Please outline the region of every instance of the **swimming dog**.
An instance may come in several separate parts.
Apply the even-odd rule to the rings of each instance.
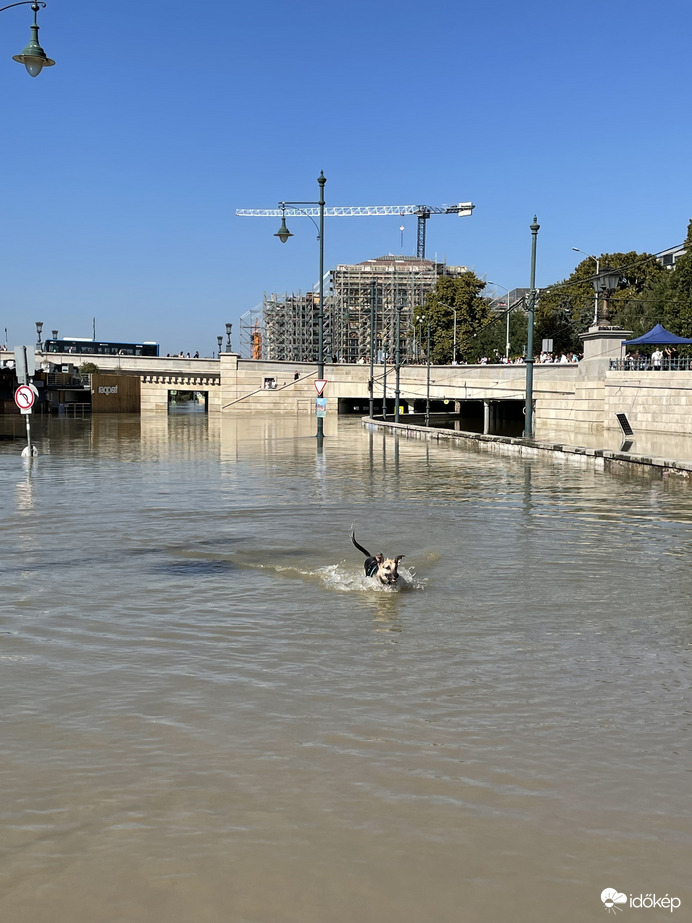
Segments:
[[[355,533],[353,529],[351,532],[351,540],[355,547],[365,555],[366,559],[364,563],[364,568],[366,576],[373,577],[381,584],[387,586],[392,586],[397,584],[399,578],[398,565],[404,555],[399,555],[393,559],[384,557],[383,552],[374,556],[356,541]]]

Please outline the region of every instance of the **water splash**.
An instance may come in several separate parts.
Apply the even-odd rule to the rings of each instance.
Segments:
[[[278,574],[300,578],[312,582],[320,583],[327,589],[345,593],[352,592],[372,592],[392,594],[414,590],[424,589],[425,583],[416,576],[413,569],[399,567],[400,578],[397,585],[382,585],[373,578],[366,576],[361,570],[355,571],[350,567],[344,564],[333,564],[311,570],[304,570],[290,566],[274,565],[259,565],[264,569],[274,570]]]

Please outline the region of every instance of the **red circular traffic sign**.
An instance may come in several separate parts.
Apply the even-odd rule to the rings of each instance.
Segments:
[[[28,385],[20,385],[16,391],[14,397],[16,405],[22,410],[28,410],[33,406],[36,396],[34,390]]]

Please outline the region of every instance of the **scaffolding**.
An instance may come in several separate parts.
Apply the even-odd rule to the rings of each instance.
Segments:
[[[266,350],[263,358],[270,360],[293,361],[309,361],[317,358],[317,325],[318,297],[309,292],[285,294],[281,296],[274,294],[264,297],[263,307]]]
[[[368,260],[356,265],[338,265],[332,273],[332,303],[330,312],[333,330],[333,361],[356,362],[370,355],[371,304],[374,305],[373,343],[376,351],[375,358],[380,362],[386,356],[393,360],[396,350],[397,314],[399,321],[400,355],[403,362],[415,360],[417,349],[413,334],[413,317],[416,308],[422,306],[438,280],[442,276],[457,277],[468,271],[464,266],[452,266],[411,256],[389,256]]]
[[[319,295],[309,292],[305,293],[265,294],[261,308],[248,311],[241,318],[241,355],[247,358],[286,361],[317,361],[318,351]]]
[[[258,305],[244,313],[240,318],[240,344],[239,349],[240,355],[244,358],[262,359],[264,348],[264,322],[262,306]]]
[[[326,361],[354,363],[370,357],[371,304],[374,308],[373,342],[376,361],[395,357],[397,315],[399,320],[401,361],[414,361],[418,351],[412,327],[415,308],[422,306],[440,277],[457,277],[468,271],[465,266],[448,266],[443,262],[431,261],[412,256],[389,256],[368,260],[356,265],[341,264],[329,273],[323,316],[323,348]],[[319,295],[314,292],[264,295],[262,306],[247,312],[241,317],[241,354],[249,358],[290,361],[317,361],[319,336]]]

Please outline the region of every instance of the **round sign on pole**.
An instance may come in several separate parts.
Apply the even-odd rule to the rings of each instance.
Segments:
[[[33,405],[35,401],[36,395],[33,388],[28,385],[20,385],[16,391],[14,397],[16,405],[22,410],[29,410]]]

